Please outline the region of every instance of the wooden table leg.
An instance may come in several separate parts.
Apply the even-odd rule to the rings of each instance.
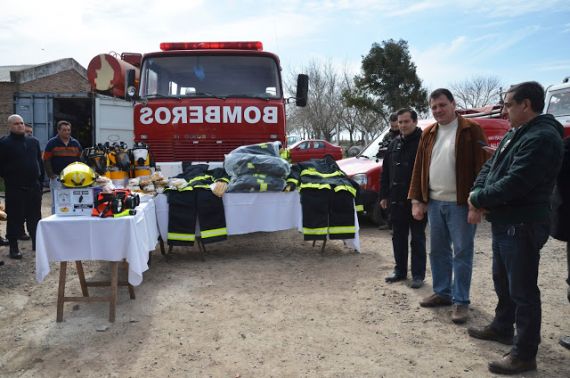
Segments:
[[[59,286],[58,289],[57,309],[57,313],[56,322],[63,322],[63,310],[65,290],[66,278],[66,274],[67,262],[61,262],[60,265]]]
[[[78,275],[82,293],[84,297],[89,297],[88,289],[87,286],[86,282],[83,268],[82,263],[81,261],[76,261],[76,267]]]
[[[206,249],[204,244],[201,238],[199,237],[195,239],[198,246],[200,254],[200,257],[201,261],[205,261],[205,257]]]
[[[135,294],[134,287],[130,284],[128,284],[128,292],[129,290],[130,299],[136,299]]]
[[[129,293],[130,299],[136,299],[135,294],[134,287],[130,284],[128,283],[129,265],[127,261],[123,260],[121,263],[121,268],[125,270],[125,272],[127,279],[127,285]]]
[[[320,253],[323,254],[324,252],[327,241],[327,239],[324,239],[323,242],[322,247]]]
[[[119,262],[111,262],[111,291],[109,319],[110,323],[115,321],[116,306],[118,293],[118,270]]]
[[[163,237],[159,237],[159,243],[161,254],[164,256],[166,253],[163,239],[161,238]]]

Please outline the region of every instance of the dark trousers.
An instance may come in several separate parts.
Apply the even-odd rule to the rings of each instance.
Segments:
[[[12,246],[18,245],[18,237],[22,235],[22,230],[25,220],[32,240],[32,246],[35,250],[35,242],[37,225],[41,217],[41,205],[42,193],[39,185],[31,187],[16,187],[6,186],[6,212],[8,216],[7,223],[7,238]]]
[[[397,218],[392,220],[392,226],[393,234],[392,238],[393,250],[396,265],[395,270],[396,275],[404,277],[407,276],[408,258],[408,247],[409,235],[411,232],[411,239],[410,243],[411,251],[411,270],[413,279],[425,279],[426,263],[426,237],[425,232],[427,221],[425,216],[423,220],[418,221],[409,216],[408,218],[402,217],[403,219]]]
[[[169,206],[168,245],[193,245],[195,238],[196,222],[199,221],[202,242],[205,244],[225,240],[227,239],[227,233],[224,209],[222,198],[216,196],[209,190],[198,188],[192,190],[179,192],[175,191],[168,191],[168,198]]]
[[[300,191],[300,196],[302,208],[302,217],[304,240],[325,240],[327,237],[331,239],[352,239],[355,235],[354,197],[348,192],[343,190],[338,192],[332,190],[304,188]]]
[[[516,327],[516,335],[511,353],[514,356],[523,360],[529,360],[536,356],[540,339],[541,317],[541,305],[540,292],[537,283],[540,255],[540,250],[547,240],[549,235],[549,223],[524,223],[522,224],[492,224],[492,234],[493,264],[492,268],[494,285],[498,300],[495,312],[495,317],[491,325],[496,331],[508,336],[513,335],[513,323]]]

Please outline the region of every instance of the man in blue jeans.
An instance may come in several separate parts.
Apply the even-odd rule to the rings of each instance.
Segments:
[[[485,213],[492,226],[493,271],[493,281],[498,300],[493,321],[489,325],[479,328],[468,328],[470,337],[513,345],[511,351],[501,359],[489,363],[489,371],[500,374],[516,374],[536,369],[536,354],[540,342],[541,310],[540,292],[537,282],[541,249],[548,239],[550,228],[550,199],[563,156],[562,127],[550,114],[541,115],[544,104],[544,90],[538,82],[524,82],[510,88],[506,94],[503,112],[508,115],[512,128],[505,136],[492,158],[485,164],[476,180],[469,198],[469,204],[472,212]],[[513,323],[516,328],[516,336],[513,341]]]
[[[468,223],[468,212],[467,199],[474,180],[487,158],[487,154],[483,148],[486,144],[486,138],[479,124],[455,113],[456,106],[453,96],[449,90],[442,88],[432,92],[429,99],[431,111],[437,123],[430,125],[423,131],[416,156],[408,197],[412,202],[412,216],[418,221],[424,218],[427,210],[430,232],[430,260],[434,293],[421,301],[419,306],[426,307],[453,306],[451,318],[454,323],[461,324],[467,321],[474,247],[475,224]]]

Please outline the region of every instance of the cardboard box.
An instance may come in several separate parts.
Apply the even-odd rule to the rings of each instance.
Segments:
[[[94,204],[94,188],[75,188],[73,189],[57,189],[54,196],[55,202],[55,214],[63,216],[91,216],[92,211]]]

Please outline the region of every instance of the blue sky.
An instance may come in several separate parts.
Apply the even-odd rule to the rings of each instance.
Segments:
[[[4,6],[0,19],[0,65],[35,64],[72,56],[86,68],[92,56],[109,51],[149,52],[158,50],[160,41],[261,40],[265,48],[280,56],[285,73],[297,72],[312,59],[332,63],[337,69],[358,73],[362,56],[368,52],[373,42],[381,42],[390,38],[407,40],[420,77],[429,90],[479,75],[496,75],[505,85],[527,80],[536,80],[545,85],[560,83],[565,76],[570,76],[570,0],[519,1],[443,0],[418,1],[372,0],[305,1],[297,0],[275,1],[178,1],[134,0],[110,1],[74,0],[29,1],[21,0]]]

